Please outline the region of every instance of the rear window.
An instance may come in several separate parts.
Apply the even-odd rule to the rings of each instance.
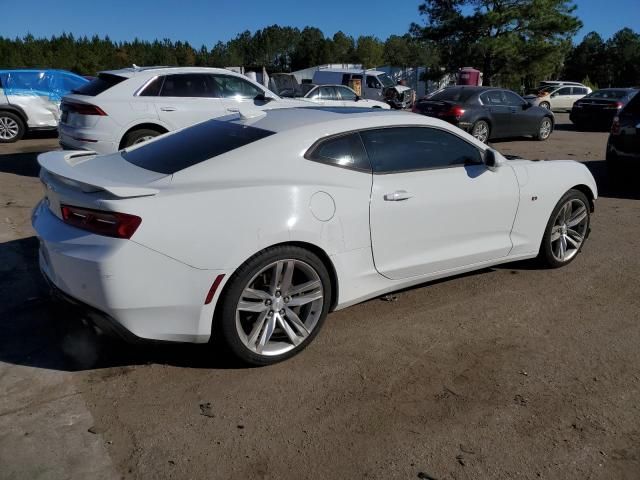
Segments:
[[[447,88],[440,92],[439,92],[428,98],[428,100],[445,101],[464,102],[470,98],[475,92],[473,90],[458,88]]]
[[[212,158],[249,144],[271,135],[275,132],[248,126],[216,120],[210,120],[161,138],[132,150],[122,152],[123,159],[137,166],[152,171],[165,174],[172,174]]]
[[[623,111],[624,113],[639,114],[640,114],[640,95],[636,94],[629,102],[626,106]]]
[[[621,99],[629,95],[629,91],[625,90],[601,90],[594,92],[587,96],[587,98],[593,98],[614,99]]]
[[[72,93],[81,95],[92,96],[96,96],[100,94],[128,78],[124,77],[118,76],[117,75],[101,73],[93,80],[87,84],[73,90]]]

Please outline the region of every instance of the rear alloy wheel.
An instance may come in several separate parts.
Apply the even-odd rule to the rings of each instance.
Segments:
[[[471,132],[472,136],[483,143],[487,143],[490,133],[490,127],[488,123],[483,120],[478,120],[473,126]]]
[[[150,129],[139,129],[128,133],[125,138],[124,144],[124,148],[143,143],[156,137],[163,133]]]
[[[558,203],[553,211],[546,228],[539,257],[549,266],[555,268],[563,266],[571,262],[580,251],[589,233],[590,219],[590,208],[588,199],[582,192],[572,189],[566,193]]]
[[[305,249],[293,246],[282,246],[260,252],[241,266],[226,287],[219,322],[225,342],[232,352],[245,363],[256,365],[272,364],[295,355],[309,344],[321,328],[329,309],[331,296],[331,285],[327,269],[318,257]]]
[[[539,106],[546,109],[550,109],[550,103],[546,101],[539,103]]]
[[[10,112],[4,112],[0,112],[0,143],[12,143],[21,139],[25,131],[25,127],[21,118]]]
[[[551,119],[545,116],[541,121],[536,135],[536,139],[540,141],[544,141],[548,139],[551,134],[553,130],[553,123]]]

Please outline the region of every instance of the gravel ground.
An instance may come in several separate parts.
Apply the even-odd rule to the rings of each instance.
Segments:
[[[35,154],[57,147],[55,138],[33,138],[0,148],[0,398],[0,478],[131,478],[284,479],[323,478],[416,479],[638,479],[640,470],[640,287],[637,276],[640,269],[640,189],[634,184],[613,184],[607,177],[603,160],[607,133],[573,131],[566,115],[558,115],[558,129],[547,143],[524,140],[497,142],[493,145],[502,152],[543,159],[569,158],[585,162],[595,175],[600,189],[590,237],[580,257],[565,269],[541,270],[532,262],[510,264],[402,291],[394,301],[373,300],[330,315],[322,333],[306,351],[289,361],[266,368],[243,369],[206,346],[131,346],[96,336],[50,304],[36,266],[37,243],[29,224],[30,210],[40,197]]]

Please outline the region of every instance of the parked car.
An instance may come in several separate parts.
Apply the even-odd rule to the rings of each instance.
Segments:
[[[561,110],[568,111],[572,108],[574,103],[593,91],[590,88],[582,85],[554,85],[543,86],[536,94],[530,95],[526,95],[524,98],[534,105],[555,111]]]
[[[385,72],[373,70],[349,69],[322,69],[315,72],[313,76],[312,83],[318,85],[331,85],[338,84],[350,86],[354,80],[360,81],[362,90],[361,93],[363,98],[384,101],[385,95],[385,89],[394,87],[396,84]]]
[[[10,143],[20,140],[28,130],[56,130],[60,116],[59,106],[63,95],[89,82],[85,79],[73,73],[59,70],[22,69],[24,70],[0,70],[0,143]]]
[[[205,120],[226,115],[231,111],[250,106],[256,110],[291,106],[299,103],[283,99],[259,84],[242,75],[225,69],[189,67],[133,67],[119,70],[100,72],[95,80],[64,97],[62,104],[62,114],[59,132],[60,143],[63,148],[77,150],[90,150],[100,153],[111,153],[123,148],[148,140],[164,133],[186,127]]]
[[[329,311],[340,309],[383,294],[435,279],[535,256],[554,268],[574,261],[589,234],[590,216],[597,193],[596,184],[587,167],[578,162],[509,160],[466,133],[440,120],[406,112],[341,108],[293,108],[254,112],[250,118],[239,115],[210,120],[110,155],[57,151],[38,156],[46,197],[36,207],[31,221],[40,239],[39,267],[60,296],[83,308],[103,330],[116,330],[125,337],[186,342],[223,341],[244,362],[262,365],[289,358],[307,346],[318,333]]]
[[[365,99],[356,94],[356,92],[350,88],[342,85],[323,85],[319,86],[311,84],[304,84],[299,87],[303,90],[308,90],[301,97],[296,97],[315,104],[325,106],[347,106],[365,108],[375,108],[390,109],[389,104],[380,101]]]
[[[537,106],[533,106],[518,95],[508,90],[490,87],[460,86],[450,86],[420,100],[414,105],[414,112],[443,119],[470,133],[481,142],[486,142],[491,139],[530,136],[543,141],[549,138],[553,130],[555,122],[554,115],[548,110]]]
[[[638,91],[637,89],[627,88],[605,88],[592,93],[575,102],[570,115],[570,119],[578,129],[594,128],[592,127],[610,129],[614,118],[619,112],[635,95]]]
[[[635,95],[619,112],[614,118],[607,144],[606,155],[606,162],[610,172],[615,173],[622,172],[624,166],[633,166],[638,167],[640,164],[640,95]]]

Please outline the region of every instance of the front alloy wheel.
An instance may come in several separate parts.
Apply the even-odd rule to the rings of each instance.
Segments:
[[[540,123],[538,131],[536,137],[538,140],[543,141],[547,140],[551,134],[553,130],[553,123],[551,119],[545,116]]]
[[[589,232],[590,218],[590,210],[589,201],[583,193],[577,190],[570,190],[560,201],[554,210],[547,226],[541,250],[541,256],[549,266],[554,268],[568,264],[576,257],[583,245]]]
[[[331,286],[325,266],[315,255],[299,247],[285,246],[261,252],[245,263],[230,281],[223,303],[221,323],[223,335],[232,352],[247,363],[258,365],[271,364],[294,355],[301,350],[314,338],[321,326],[328,311],[331,291]]]

